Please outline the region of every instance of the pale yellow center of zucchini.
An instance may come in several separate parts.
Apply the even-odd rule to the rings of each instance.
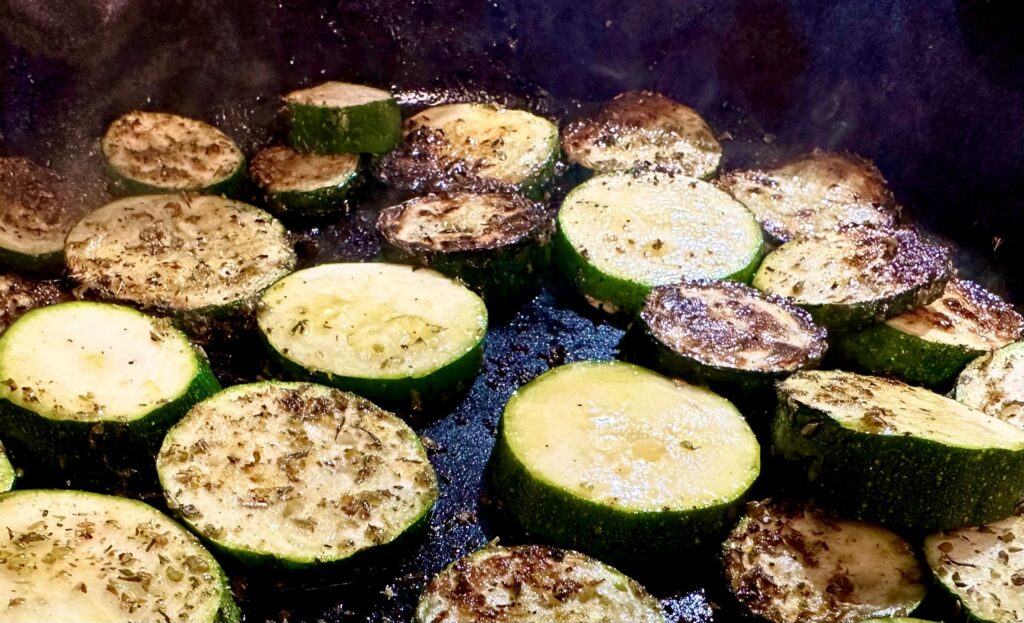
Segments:
[[[956,399],[968,406],[1024,429],[1024,362],[1022,358],[1022,345],[1018,342],[981,357],[967,366],[958,379],[956,390]]]

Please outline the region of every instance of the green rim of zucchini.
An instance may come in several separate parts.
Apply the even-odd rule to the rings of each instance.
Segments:
[[[282,145],[261,150],[254,158],[250,167],[251,176],[256,185],[262,190],[267,206],[280,217],[321,218],[348,212],[347,197],[359,183],[359,156],[355,154],[302,154]]]
[[[1024,401],[1017,397],[1024,395],[1024,379],[1024,342],[1015,342],[977,359],[970,363],[958,377],[954,391],[954,398],[972,408],[978,409],[992,416],[1024,429]]]
[[[10,461],[1,442],[0,444],[0,493],[9,491],[13,488],[16,481],[16,471]]]
[[[368,86],[339,82],[328,82],[316,86],[291,92],[283,97],[290,125],[289,144],[297,150],[306,153],[337,154],[381,154],[392,150],[402,142],[401,112],[397,103],[389,92]]]

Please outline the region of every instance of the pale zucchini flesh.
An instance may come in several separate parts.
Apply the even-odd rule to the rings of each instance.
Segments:
[[[958,378],[954,393],[955,399],[968,406],[982,411],[989,415],[1009,423],[1024,430],[1024,342],[1015,342],[986,355],[981,356],[966,367]]]
[[[16,479],[16,472],[10,461],[2,444],[0,444],[0,493],[8,491],[13,487]]]
[[[355,154],[303,154],[281,145],[263,150],[254,158],[250,168],[253,179],[264,191],[274,194],[291,192],[298,193],[308,193],[341,186],[351,181],[358,171],[359,157]]]
[[[285,102],[291,103],[330,108],[346,108],[391,100],[391,94],[384,90],[364,85],[331,81],[312,87],[291,92],[284,97]]]
[[[51,170],[25,159],[0,157],[0,262],[17,270],[42,271],[59,268],[62,263],[63,240],[77,219],[85,213],[82,196],[69,181]]]

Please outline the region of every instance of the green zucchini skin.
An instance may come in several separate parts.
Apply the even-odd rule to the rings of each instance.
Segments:
[[[0,444],[0,494],[13,489],[17,478],[17,474],[8,457],[2,444]]]
[[[349,208],[346,200],[354,189],[360,184],[359,176],[355,175],[344,183],[330,187],[320,188],[309,192],[289,191],[265,193],[265,200],[271,211],[283,219],[300,219],[319,220],[347,213]]]
[[[304,104],[292,102],[287,104],[290,126],[288,141],[291,146],[301,152],[324,153],[358,153],[383,154],[397,147],[402,142],[401,111],[396,101],[391,98],[343,108]]]
[[[60,273],[64,266],[64,255],[63,250],[41,255],[30,255],[17,252],[9,249],[0,248],[0,266],[5,266],[17,272],[32,275],[55,275]]]
[[[149,184],[124,175],[112,166],[107,165],[107,189],[110,194],[118,197],[165,194],[175,190]],[[249,187],[247,175],[247,165],[244,158],[235,170],[227,177],[206,187],[188,190],[189,193],[220,196],[231,198],[239,198],[245,196]]]
[[[984,352],[964,346],[927,341],[900,331],[884,323],[879,323],[858,332],[839,335],[836,339],[836,348],[845,358],[855,361],[858,366],[872,373],[898,376],[910,383],[935,388],[943,387],[961,372],[965,366]]]

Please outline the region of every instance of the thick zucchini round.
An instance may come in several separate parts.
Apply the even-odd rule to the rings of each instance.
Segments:
[[[401,114],[398,104],[389,92],[367,86],[340,82],[328,82],[317,86],[292,92],[283,97],[290,123],[289,143],[300,152],[330,154],[386,153],[400,144],[402,139]]]
[[[0,444],[0,493],[6,492],[12,489],[16,479],[16,471],[10,461],[2,444]]]
[[[753,212],[773,242],[786,242],[798,236],[815,235],[834,232],[851,225],[864,225],[887,228],[895,225],[898,212],[892,195],[881,173],[873,163],[849,154],[815,151],[767,170],[736,171],[723,174],[718,183]]]
[[[116,119],[109,127],[101,141],[102,152],[114,177],[114,189],[120,193],[133,195],[173,192],[188,192],[231,195],[239,191],[245,177],[245,157],[233,140],[216,128],[204,122],[172,114],[140,111],[131,111]]]
[[[218,197],[179,195],[151,195],[124,199],[106,205],[80,221],[68,235],[65,250],[69,275],[85,293],[136,305],[146,310],[177,317],[194,336],[203,337],[210,328],[229,328],[251,315],[260,292],[293,269],[297,259],[284,226],[265,212],[247,204]]]
[[[874,521],[899,528],[938,530],[979,524],[1010,515],[1024,490],[1024,431],[943,396],[893,380],[838,371],[813,371],[796,373],[778,385],[780,403],[773,427],[773,453],[792,464],[804,476],[821,504],[845,517]]]
[[[415,433],[401,420],[359,396],[319,385],[273,381],[231,387],[196,405],[167,435],[157,458],[157,470],[170,507],[177,509],[186,523],[218,549],[247,563],[297,569],[351,562],[399,543],[402,537],[425,526],[439,491],[436,476]]]
[[[911,383],[932,386],[942,385],[958,374],[967,364],[981,355],[1020,339],[1024,328],[1024,319],[1006,302],[973,282],[957,279],[948,282],[942,296],[925,306],[897,316],[858,332],[840,336],[838,347],[844,356],[872,373],[898,376]]]
[[[972,527],[929,535],[924,541],[924,550],[928,563],[941,586],[957,600],[970,619],[982,623],[1018,623],[1024,619],[1024,544],[1024,518],[1014,515],[980,527]]]
[[[706,389],[674,381],[640,367],[618,362],[583,362],[556,367],[516,391],[505,407],[491,464],[494,485],[506,508],[529,532],[559,546],[569,547],[611,560],[633,562],[654,558],[665,560],[716,541],[731,524],[748,490],[759,474],[760,454],[757,439],[734,405]]]
[[[0,546],[0,603],[0,623],[20,623],[34,621],[73,621],[77,623],[106,623],[112,621],[129,621],[137,623],[163,623],[174,621],[201,623],[237,623],[242,616],[232,597],[227,579],[217,562],[192,535],[157,510],[139,501],[79,491],[25,490],[0,495],[0,525],[5,526],[8,538]]]
[[[558,217],[559,229],[555,245],[555,258],[562,271],[592,303],[608,310],[636,314],[652,288],[677,282],[681,279],[729,279],[748,282],[759,261],[762,245],[761,230],[751,213],[725,193],[705,182],[683,177],[651,174],[618,173],[597,176],[572,190],[562,204]]]
[[[665,618],[658,602],[642,586],[613,568],[582,554],[539,545],[504,547],[491,545],[455,561],[431,580],[422,593],[416,611],[414,623],[583,623],[665,623]]]
[[[971,407],[1024,429],[1024,342],[1016,342],[981,357],[969,364],[958,377],[954,392],[955,399]]]
[[[455,193],[420,197],[381,210],[376,226],[399,259],[427,266],[460,280],[492,304],[517,298],[532,291],[549,260],[549,244],[554,228],[554,220],[543,207],[519,195]]]
[[[909,229],[889,230],[864,227],[854,227],[837,232],[797,238],[781,246],[765,257],[753,280],[754,287],[767,292],[787,297],[810,312],[816,322],[835,332],[852,330],[914,309],[931,302],[940,296],[953,274],[950,250],[930,242]]]
[[[121,306],[89,302],[69,302],[30,311],[14,323],[0,338],[0,423],[7,439],[27,448],[31,457],[63,478],[86,483],[112,484],[152,476],[152,459],[166,431],[194,404],[220,388],[204,357],[170,323]]]
[[[321,218],[348,212],[346,198],[359,181],[359,156],[355,154],[303,154],[282,146],[275,146],[259,152],[252,161],[250,171],[253,180],[262,191],[267,205],[272,211],[282,217]]]
[[[66,292],[54,281],[42,281],[23,277],[13,274],[0,274],[0,334],[4,331],[18,318],[32,309],[42,307],[71,299],[70,293]]]
[[[558,127],[548,120],[525,111],[508,109],[485,103],[444,104],[429,108],[405,120],[405,146],[381,158],[376,167],[376,177],[393,187],[418,192],[516,192],[535,198],[542,196],[544,185],[551,179],[559,152]]]
[[[896,534],[872,524],[838,520],[811,506],[769,502],[751,504],[747,514],[734,529],[724,546],[723,561],[729,586],[736,598],[755,615],[773,623],[858,623],[866,618],[908,615],[919,605],[927,591],[926,573],[909,543]]]
[[[722,149],[709,126],[696,111],[658,93],[639,91],[629,91],[616,96],[596,114],[569,124],[563,132],[562,145],[568,161],[600,173],[628,170],[641,167],[676,173],[695,178],[707,179],[715,176],[722,154]]]
[[[296,272],[273,285],[264,293],[257,317],[258,327],[274,356],[292,376],[352,391],[383,405],[408,411],[427,409],[461,393],[474,380],[482,360],[483,342],[487,327],[487,311],[483,301],[469,289],[429,269],[384,263],[325,264]]]

